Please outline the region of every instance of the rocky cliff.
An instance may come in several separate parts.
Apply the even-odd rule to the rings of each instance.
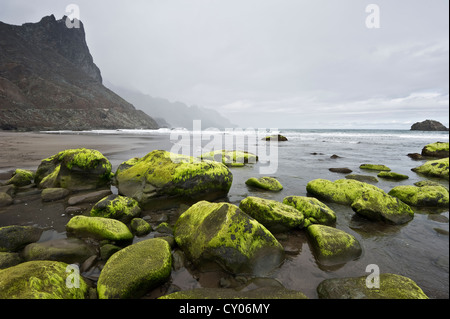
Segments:
[[[411,126],[411,130],[422,131],[447,131],[450,130],[441,123],[437,121],[431,120],[424,120],[426,121],[416,123]]]
[[[66,28],[65,16],[59,21],[52,15],[43,18],[39,23],[27,23],[20,26],[10,25],[0,22],[0,129],[35,130],[71,130],[133,128],[144,128],[151,129],[159,127],[152,118],[103,86],[100,70],[94,63],[85,40],[85,32],[82,22],[78,28]]]

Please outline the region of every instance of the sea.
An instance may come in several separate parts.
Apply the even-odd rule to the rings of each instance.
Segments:
[[[283,129],[277,130],[255,129],[204,130],[190,131],[182,129],[160,129],[156,130],[106,130],[79,132],[75,134],[124,135],[139,138],[167,138],[167,151],[194,156],[214,150],[226,149],[247,151],[258,155],[258,162],[230,168],[233,175],[233,183],[226,200],[237,206],[246,196],[255,196],[280,201],[290,195],[307,196],[306,186],[309,181],[319,178],[333,180],[344,179],[346,174],[330,172],[329,168],[349,168],[353,174],[362,174],[376,177],[377,172],[360,169],[361,163],[385,164],[394,172],[408,175],[409,179],[401,181],[393,181],[379,178],[375,185],[387,192],[397,185],[410,185],[419,181],[429,179],[440,183],[448,188],[448,181],[419,175],[410,170],[423,164],[426,160],[413,160],[408,153],[421,153],[422,148],[429,143],[449,141],[449,133],[400,130],[371,130]],[[304,230],[278,235],[289,252],[283,264],[267,276],[289,289],[301,291],[310,298],[317,298],[316,286],[325,279],[334,278],[370,276],[374,271],[402,275],[415,281],[430,298],[449,298],[449,208],[413,208],[415,215],[413,220],[404,225],[392,225],[368,220],[356,215],[349,206],[324,202],[336,213],[337,219],[335,227],[352,235],[360,242],[363,252],[359,258],[340,265],[324,266],[318,263],[310,246]],[[281,192],[261,191],[248,186],[244,183],[249,177],[273,176],[284,186]],[[203,286],[194,278],[189,278],[189,274],[172,272],[172,281],[183,289],[196,288]],[[287,141],[264,141],[265,136],[280,134],[286,137]],[[148,151],[144,148],[127,154],[130,158],[143,156]],[[115,167],[124,159],[113,155],[109,158]],[[45,132],[51,134],[74,134],[74,132]]]

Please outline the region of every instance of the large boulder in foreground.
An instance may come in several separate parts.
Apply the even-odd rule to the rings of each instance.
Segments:
[[[449,193],[447,189],[443,186],[437,185],[430,186],[426,185],[421,187],[415,186],[406,185],[402,185],[393,188],[389,193],[389,195],[399,198],[402,201],[412,206],[433,207],[449,207]]]
[[[60,152],[57,154],[41,161],[35,175],[35,183],[41,188],[63,188],[75,191],[90,190],[102,187],[108,184],[111,178],[111,164],[107,158],[102,155],[99,151],[81,148],[82,149],[72,149]]]
[[[409,278],[394,274],[384,273],[379,275],[379,288],[368,288],[372,286],[366,284],[368,276],[345,278],[326,279],[318,285],[317,290],[319,298],[324,299],[428,299],[428,298],[419,286],[414,281]]]
[[[168,280],[171,272],[172,262],[171,248],[167,241],[157,238],[151,238],[126,247],[117,252],[110,257],[101,272],[97,285],[97,291],[100,299],[120,299],[139,298],[152,288],[154,288]]]
[[[55,261],[29,261],[0,271],[0,299],[85,299],[88,293],[88,286],[81,276],[78,276],[66,263]]]
[[[207,160],[203,161],[193,157],[175,154],[169,152],[156,150],[139,159],[135,158],[122,163],[118,168],[115,176],[119,194],[136,199],[142,208],[150,208],[166,200],[167,203],[179,200],[185,200],[189,201],[203,199],[216,199],[227,195],[232,183],[232,173],[224,164]]]
[[[422,150],[421,155],[424,156],[443,158],[449,157],[449,143],[447,142],[435,142],[437,143],[432,143],[425,146]]]
[[[305,218],[304,226],[307,227],[312,224],[316,224],[331,225],[336,222],[336,216],[334,211],[324,204],[317,199],[312,197],[296,196],[288,196],[283,199],[283,203],[291,206],[295,208],[303,214]]]
[[[341,230],[328,226],[315,224],[317,225],[312,225],[307,228],[307,233],[314,250],[317,260],[320,264],[328,266],[342,264],[348,261],[358,258],[362,254],[362,249],[357,239],[353,236]]]
[[[441,178],[444,179],[449,180],[449,157],[441,159],[429,161],[418,167],[410,169],[417,173],[425,175],[425,176]]]
[[[227,203],[211,203],[204,200],[195,204],[182,214],[176,222],[174,235],[177,243],[193,263],[198,266],[219,265],[225,270],[235,274],[244,273],[258,275],[265,275],[281,264],[284,259],[284,249],[275,238],[263,225],[240,210],[237,206]]]
[[[290,206],[277,201],[250,196],[241,201],[239,207],[241,210],[255,219],[262,224],[272,232],[281,232],[295,228],[303,228],[304,224],[304,217],[302,213],[296,209]]]
[[[352,209],[358,214],[363,216],[370,220],[381,221],[396,224],[403,224],[413,219],[414,213],[410,207],[398,199],[389,195],[379,188],[375,186],[365,183],[350,179],[343,179],[333,182],[322,179],[317,179],[307,183],[307,189],[308,193],[312,194],[328,201],[346,205],[351,205]]]

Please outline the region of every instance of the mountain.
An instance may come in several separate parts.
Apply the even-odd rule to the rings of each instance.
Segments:
[[[426,121],[416,123],[411,126],[411,130],[426,131],[448,131],[449,129],[439,122],[434,120],[424,120]]]
[[[197,106],[189,106],[181,102],[171,102],[166,99],[153,97],[136,91],[115,86],[110,83],[105,83],[109,88],[133,104],[137,108],[147,113],[152,115],[161,127],[180,128],[192,129],[193,124],[193,120],[201,120],[201,129],[214,128],[222,129],[227,128],[233,128],[237,126],[233,124],[230,121],[215,110]]]
[[[86,43],[84,25],[80,22],[80,28],[67,28],[66,17],[58,20],[52,15],[43,18],[37,23],[26,23],[21,26],[10,25],[0,22],[0,129],[33,130],[71,130],[137,128],[155,129],[159,127],[152,117],[139,110],[103,85],[100,71],[94,63]]]

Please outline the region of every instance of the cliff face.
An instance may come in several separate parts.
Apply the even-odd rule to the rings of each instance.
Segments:
[[[79,28],[66,28],[65,17],[57,21],[53,15],[45,17],[38,23],[26,23],[19,27],[0,22],[0,128],[26,130],[79,130],[92,129],[141,128],[153,129],[158,127],[155,121],[142,111],[137,111],[135,107],[102,85],[101,72],[94,63],[85,40],[85,32],[82,22]]]

